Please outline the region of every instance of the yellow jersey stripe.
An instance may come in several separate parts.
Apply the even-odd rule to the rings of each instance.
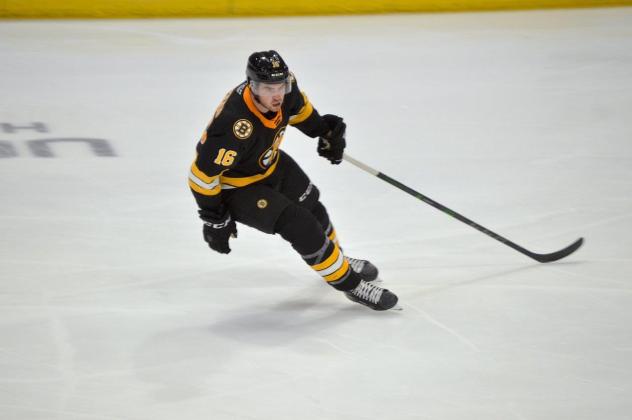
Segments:
[[[206,189],[212,189],[218,185],[220,184],[220,180],[219,176],[211,177],[212,181],[208,182],[204,182],[203,180],[199,178],[191,171],[189,174],[189,180],[196,184],[200,187]]]
[[[209,176],[207,175],[198,168],[196,164],[197,159],[196,157],[196,161],[193,162],[191,166],[191,171],[194,175],[205,183],[209,184],[213,182],[217,177],[218,176]]]
[[[301,109],[298,114],[290,117],[289,120],[289,124],[292,125],[300,123],[306,120],[311,115],[313,111],[313,107],[307,96],[304,92],[300,92],[303,96],[305,104]]]
[[[221,184],[227,184],[227,187],[243,187],[266,178],[272,174],[276,168],[279,159],[277,154],[277,160],[267,169],[265,173],[261,174],[253,175],[254,176],[236,178],[223,176],[220,176]]]
[[[188,181],[190,188],[194,191],[203,195],[209,196],[213,196],[219,194],[221,191],[221,186],[218,184],[214,187],[210,189],[201,187],[194,182],[190,179]]]

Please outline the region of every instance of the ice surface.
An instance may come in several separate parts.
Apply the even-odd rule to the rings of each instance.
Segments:
[[[221,420],[518,419],[632,419],[632,343],[632,8],[564,11],[275,19],[72,21],[0,22],[0,130],[0,238],[0,418],[10,420],[179,420],[206,419]],[[283,144],[318,185],[348,254],[376,262],[386,285],[400,296],[404,312],[377,313],[352,303],[323,283],[282,240],[242,227],[229,257],[211,253],[201,239],[201,226],[185,179],[197,140],[223,94],[242,80],[246,57],[252,51],[273,48],[280,51],[319,111],[343,115],[348,124],[348,150],[351,155],[536,252],[552,252],[585,235],[587,242],[576,254],[556,264],[540,265],[350,165],[331,166],[315,154],[315,142],[290,129]],[[83,144],[52,144],[53,158],[35,157],[27,141],[55,138],[107,139],[116,157],[97,157]],[[44,123],[47,133],[23,127],[36,122]]]

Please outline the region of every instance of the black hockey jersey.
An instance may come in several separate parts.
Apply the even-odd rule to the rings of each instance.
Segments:
[[[310,137],[316,137],[326,132],[328,128],[305,94],[299,90],[296,80],[292,76],[292,90],[285,96],[280,112],[263,114],[255,107],[253,95],[246,81],[228,93],[219,106],[197,145],[197,155],[191,167],[189,175],[189,185],[200,208],[216,212],[220,211],[222,190],[243,187],[267,178],[275,171],[279,156],[278,151],[288,124],[294,126]]]

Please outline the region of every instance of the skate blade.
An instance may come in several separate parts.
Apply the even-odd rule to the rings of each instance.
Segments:
[[[404,308],[398,302],[396,305],[389,309],[389,311],[403,311]]]

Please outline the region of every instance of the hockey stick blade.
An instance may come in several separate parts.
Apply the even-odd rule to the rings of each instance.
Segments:
[[[480,225],[472,220],[437,202],[415,190],[403,184],[397,180],[357,160],[345,153],[343,157],[344,160],[401,190],[452,217],[466,224],[482,233],[531,258],[541,263],[553,262],[564,258],[573,253],[582,246],[585,238],[580,238],[570,245],[563,249],[549,254],[541,254],[535,253],[496,233]]]
[[[585,238],[580,238],[567,247],[555,252],[547,254],[540,254],[529,252],[527,255],[533,259],[541,263],[545,263],[557,261],[566,257],[573,253],[582,246]]]

